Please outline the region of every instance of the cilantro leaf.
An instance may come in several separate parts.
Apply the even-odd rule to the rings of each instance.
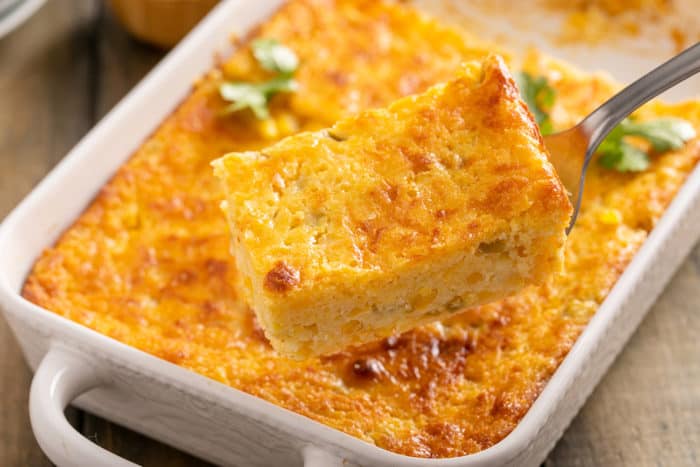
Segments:
[[[275,39],[267,38],[260,38],[251,43],[252,52],[261,67],[269,71],[286,74],[290,74],[296,71],[299,62],[297,56],[292,50],[285,46]]]
[[[278,75],[278,76],[259,84],[260,87],[266,96],[270,97],[275,94],[285,92],[295,92],[298,88],[298,83],[290,77],[282,75]]]
[[[626,135],[632,135],[641,137],[649,141],[655,151],[662,152],[679,149],[689,140],[695,137],[695,131],[690,123],[682,119],[670,117],[665,117],[639,123],[629,119],[624,120],[620,125],[623,129]]]
[[[642,138],[648,141],[655,152],[664,152],[681,148],[687,141],[695,137],[695,130],[689,122],[678,118],[664,117],[642,122],[636,122],[630,119],[623,120],[603,141],[596,152],[600,155],[598,161],[603,167],[623,172],[639,172],[647,169],[650,164],[649,154],[625,140],[625,136],[634,136]]]
[[[516,75],[516,80],[522,98],[527,105],[540,129],[540,132],[544,135],[553,133],[554,131],[549,112],[556,98],[556,90],[548,84],[546,77],[542,76],[535,77],[526,72],[521,72]]]
[[[603,167],[623,172],[637,172],[645,170],[649,167],[650,163],[649,155],[639,148],[628,143],[623,140],[611,142],[604,148],[602,143],[599,149],[599,162]]]
[[[258,119],[265,119],[269,117],[269,112],[267,106],[268,98],[259,85],[241,82],[230,82],[221,84],[219,90],[220,94],[223,99],[233,103],[225,109],[225,113],[232,113],[246,108],[250,108]]]
[[[268,106],[269,100],[276,94],[283,92],[294,92],[298,86],[295,80],[290,77],[281,76],[281,75],[266,81],[259,83],[235,82],[226,82],[221,84],[219,88],[219,93],[224,100],[232,102],[224,111],[224,113],[232,113],[249,107],[258,119],[266,119],[270,117]]]
[[[225,114],[232,113],[249,108],[258,119],[266,119],[270,116],[268,105],[271,98],[278,93],[295,92],[299,86],[293,78],[293,74],[298,65],[298,58],[290,49],[282,45],[274,39],[261,38],[254,41],[251,45],[254,56],[261,67],[269,71],[273,71],[277,73],[274,77],[260,83],[236,82],[225,82],[220,85],[219,92],[223,99],[233,103],[224,109]]]
[[[639,172],[647,169],[650,164],[649,154],[639,147],[626,140],[627,135],[644,139],[649,142],[653,151],[660,153],[681,148],[689,140],[696,136],[696,132],[691,124],[687,121],[679,118],[669,117],[663,117],[641,122],[637,122],[629,118],[625,119],[610,132],[600,145],[596,151],[599,155],[598,161],[603,167],[622,172]],[[543,135],[552,134],[553,128],[549,113],[556,97],[556,91],[548,83],[545,76],[533,76],[525,72],[521,72],[515,76],[522,97],[532,113]]]

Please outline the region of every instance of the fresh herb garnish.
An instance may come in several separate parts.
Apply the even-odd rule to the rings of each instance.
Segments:
[[[650,163],[649,154],[638,147],[625,140],[625,136],[635,136],[648,141],[652,149],[659,153],[679,149],[689,140],[695,137],[696,132],[690,123],[680,118],[665,117],[641,122],[636,122],[630,119],[623,120],[602,142],[597,151],[600,155],[599,162],[603,167],[623,172],[635,172],[642,171],[648,168]]]
[[[526,72],[521,72],[516,75],[516,80],[522,97],[533,115],[541,133],[545,135],[553,133],[553,126],[549,114],[556,98],[556,90],[551,87],[544,76],[535,77]]]
[[[269,112],[267,108],[267,98],[258,85],[240,82],[222,83],[219,89],[219,91],[222,98],[233,103],[225,108],[225,113],[232,113],[246,108],[250,108],[258,119],[264,119],[269,117]]]
[[[296,90],[297,86],[295,80],[282,76],[278,76],[262,83],[230,82],[221,84],[219,91],[223,99],[232,102],[225,110],[226,113],[232,113],[249,107],[258,119],[265,119],[269,118],[268,102],[273,95],[282,92],[292,92]]]
[[[627,136],[642,138],[648,142],[653,150],[658,153],[679,149],[689,140],[695,137],[696,133],[692,125],[683,119],[670,117],[663,117],[641,122],[637,122],[629,118],[624,120],[610,132],[600,145],[597,152],[600,156],[598,161],[603,167],[622,172],[636,172],[646,170],[650,164],[649,154],[639,147],[626,140]],[[521,72],[516,77],[522,98],[528,106],[540,128],[542,135],[552,134],[553,128],[549,113],[556,97],[556,91],[548,83],[546,77],[542,76],[535,77],[525,72]]]
[[[251,46],[253,54],[260,65],[266,70],[284,74],[292,74],[298,68],[298,59],[296,55],[292,50],[285,46],[275,39],[267,38],[261,38],[252,42]]]
[[[233,103],[225,109],[225,113],[232,113],[249,108],[258,119],[266,119],[270,117],[268,105],[271,98],[278,93],[296,91],[297,83],[292,77],[298,66],[298,58],[294,52],[274,39],[263,38],[255,40],[251,44],[252,52],[258,63],[264,69],[277,74],[269,80],[257,83],[242,82],[238,81],[222,83],[219,88],[219,93],[223,99]]]

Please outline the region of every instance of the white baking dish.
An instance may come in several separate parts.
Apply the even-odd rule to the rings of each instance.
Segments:
[[[30,397],[30,412],[33,429],[42,448],[53,462],[63,466],[131,465],[82,437],[65,420],[62,409],[70,403],[218,464],[254,466],[273,465],[472,466],[497,465],[520,466],[537,465],[542,462],[696,240],[700,229],[700,217],[691,214],[700,207],[700,170],[694,172],[525,417],[505,439],[482,452],[458,458],[436,460],[412,458],[391,453],[333,429],[125,345],[32,304],[19,296],[21,286],[36,257],[78,216],[99,189],[187,93],[193,80],[213,65],[214,53],[224,51],[232,30],[241,34],[266,17],[280,2],[275,0],[231,0],[221,3],[196,30],[83,139],[37,188],[10,214],[0,228],[0,304],[30,366],[36,370]]]

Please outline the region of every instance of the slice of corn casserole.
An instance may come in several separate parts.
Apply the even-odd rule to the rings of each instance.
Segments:
[[[342,120],[327,130],[297,134],[259,152],[231,153],[214,162],[215,173],[223,182],[227,196],[223,206],[233,234],[232,250],[241,274],[239,285],[276,351],[297,357],[328,353],[397,333],[483,303],[503,298],[530,284],[539,284],[561,268],[566,226],[572,210],[565,191],[548,160],[541,136],[501,58],[492,55],[482,63],[468,63],[454,80],[431,88],[423,94],[400,99],[384,109],[370,110]]]

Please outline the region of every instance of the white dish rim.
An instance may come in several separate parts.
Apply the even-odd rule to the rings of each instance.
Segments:
[[[47,0],[20,0],[20,2],[11,6],[3,15],[0,19],[0,39],[7,35],[17,28],[30,18],[45,2]]]

